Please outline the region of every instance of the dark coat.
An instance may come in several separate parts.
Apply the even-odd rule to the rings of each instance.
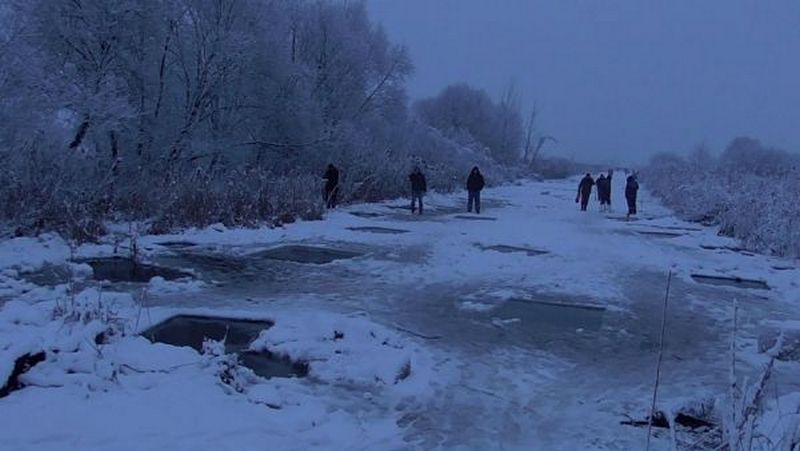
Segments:
[[[595,182],[597,189],[597,193],[598,197],[601,201],[605,200],[609,193],[610,188],[609,181],[605,176],[601,175]]]
[[[586,175],[581,181],[579,185],[579,189],[578,190],[581,195],[587,198],[591,193],[592,188],[595,183],[593,179],[590,175]]]
[[[639,188],[639,185],[635,177],[629,176],[627,179],[625,191],[626,198],[631,199],[635,199]]]
[[[467,180],[467,190],[470,192],[478,192],[482,190],[485,186],[485,182],[484,178],[478,169],[473,169],[469,176]]]
[[[427,186],[425,176],[420,172],[414,172],[408,176],[411,183],[412,191],[418,193],[422,193],[427,191]]]
[[[323,178],[327,181],[325,187],[327,191],[331,191],[337,187],[339,183],[339,171],[332,165],[328,167],[328,168]]]

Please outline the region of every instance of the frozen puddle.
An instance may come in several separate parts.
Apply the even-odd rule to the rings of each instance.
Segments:
[[[391,228],[375,226],[362,226],[358,227],[347,227],[348,230],[355,231],[372,233],[389,234],[401,234],[410,232],[408,230]]]
[[[187,346],[201,352],[203,343],[206,338],[219,341],[225,339],[225,353],[238,353],[240,362],[245,366],[253,370],[257,375],[268,378],[275,377],[305,377],[308,373],[308,365],[300,362],[293,362],[284,358],[278,358],[269,353],[248,351],[250,343],[257,338],[260,332],[271,327],[273,323],[269,321],[246,320],[225,318],[187,315],[180,315],[171,318],[143,332],[142,335],[154,342],[158,342],[180,347]]]
[[[594,331],[602,328],[602,320],[605,308],[601,306],[578,304],[571,304],[554,302],[520,299],[509,299],[501,304],[497,309],[490,311],[493,317],[510,324],[514,320],[518,320],[519,327],[530,328],[548,327],[561,329]]]
[[[252,255],[254,258],[262,257],[275,260],[292,261],[292,262],[308,264],[326,264],[338,260],[355,258],[361,255],[355,252],[344,250],[313,246],[299,245],[288,245],[262,251]]]
[[[708,275],[692,274],[691,276],[694,281],[707,284],[721,286],[728,286],[738,288],[759,289],[768,290],[770,289],[766,282],[758,280],[735,277],[713,276]]]
[[[469,215],[457,215],[454,217],[458,219],[469,220],[490,221],[494,221],[498,218],[486,216],[473,215],[475,216]]]
[[[485,250],[490,250],[503,253],[525,253],[529,256],[537,256],[546,254],[550,253],[547,251],[529,248],[506,245],[502,245],[478,246]]]
[[[80,261],[81,263],[85,263],[92,267],[93,271],[93,279],[100,281],[108,281],[113,283],[122,282],[147,283],[154,277],[160,277],[166,280],[175,280],[185,278],[193,278],[191,274],[176,269],[147,264],[139,263],[129,258],[115,257],[108,258],[99,258]]]

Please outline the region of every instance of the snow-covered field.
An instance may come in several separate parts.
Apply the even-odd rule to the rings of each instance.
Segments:
[[[19,356],[45,351],[47,359],[19,377],[25,387],[0,400],[1,449],[643,449],[646,430],[619,424],[630,417],[644,420],[651,402],[667,273],[673,271],[658,399],[659,410],[682,411],[724,399],[729,390],[734,301],[738,307],[735,345],[737,376],[756,376],[769,357],[758,349],[758,337],[800,330],[800,266],[795,262],[734,251],[736,242],[716,236],[714,230],[682,222],[643,192],[638,221],[624,222],[622,182],[614,183],[615,213],[579,212],[574,200],[577,180],[520,183],[484,191],[484,220],[462,218],[463,196],[430,195],[425,216],[411,216],[403,201],[346,207],[329,214],[325,221],[296,223],[280,229],[232,230],[220,225],[170,236],[127,237],[72,249],[56,236],[0,241],[0,381],[5,381]],[[309,363],[309,377],[261,379],[210,345],[205,353],[151,342],[135,334],[171,316],[188,313],[274,321],[250,346]],[[800,363],[776,360],[767,398],[773,399],[757,430],[777,440],[799,424]],[[129,254],[132,244],[147,263],[182,269],[194,279],[166,280],[159,276],[144,284],[92,282],[92,268],[81,259]],[[358,255],[324,264],[302,264],[264,257],[286,243],[346,250]],[[767,282],[769,290],[700,284],[691,274],[737,277]],[[660,430],[653,448],[668,449],[670,433]],[[71,274],[69,285],[52,274]],[[380,227],[394,230],[362,230],[358,227]]]

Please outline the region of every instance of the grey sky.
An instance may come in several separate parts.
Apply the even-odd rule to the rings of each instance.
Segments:
[[[391,40],[408,46],[417,70],[408,87],[412,98],[433,95],[449,83],[463,81],[486,89],[496,97],[512,79],[522,91],[527,106],[535,101],[540,110],[540,129],[557,137],[562,143],[548,152],[599,162],[640,161],[660,150],[686,151],[701,141],[718,150],[735,136],[748,135],[776,146],[800,152],[800,0],[670,0],[661,2],[641,0],[367,0],[372,17],[383,24]]]

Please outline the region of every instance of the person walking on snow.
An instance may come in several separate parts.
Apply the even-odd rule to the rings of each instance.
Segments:
[[[610,169],[606,177],[606,200],[607,210],[611,212],[611,202],[612,184],[613,170]]]
[[[576,204],[580,201],[581,207],[581,211],[587,211],[588,203],[591,195],[592,187],[595,183],[590,173],[587,173],[585,177],[581,181],[578,188],[578,194],[576,197]]]
[[[339,171],[333,164],[329,164],[327,169],[323,178],[326,181],[325,186],[325,200],[327,209],[331,209],[336,207],[337,199],[339,188]]]
[[[627,219],[630,219],[631,215],[637,215],[637,197],[639,186],[636,175],[635,173],[628,177],[626,182],[625,193],[628,209]]]
[[[468,192],[468,198],[467,211],[472,213],[473,205],[477,214],[480,214],[480,194],[485,185],[485,181],[478,167],[474,166],[467,179],[466,187]]]
[[[600,211],[602,212],[606,210],[606,200],[608,185],[608,181],[603,173],[601,174],[595,182],[597,191],[597,198],[600,203]]]
[[[419,214],[423,214],[423,197],[427,190],[427,186],[425,177],[420,168],[417,165],[409,176],[409,180],[411,184],[411,209],[412,215],[416,210],[416,201],[419,200]]]

